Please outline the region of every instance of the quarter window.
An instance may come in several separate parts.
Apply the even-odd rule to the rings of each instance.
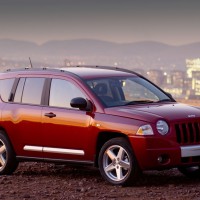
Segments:
[[[80,89],[75,86],[75,85],[68,81],[59,79],[52,79],[51,85],[49,102],[49,106],[61,107],[66,108],[73,108],[70,106],[70,102],[73,98],[77,97],[81,97],[85,98],[85,96],[80,90]]]
[[[0,93],[1,97],[4,102],[8,102],[8,100],[10,96],[11,90],[15,79],[3,79],[5,80],[0,80]]]

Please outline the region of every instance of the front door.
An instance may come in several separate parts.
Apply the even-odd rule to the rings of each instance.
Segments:
[[[72,98],[79,97],[87,98],[84,93],[76,84],[69,80],[61,79],[52,79],[50,88],[49,99],[49,106],[43,108],[42,115],[43,129],[43,147],[44,157],[48,159],[55,159],[80,160],[84,160],[87,156],[85,151],[87,144],[90,130],[91,116],[86,113],[86,111],[82,111],[78,109],[75,109],[70,106],[70,102]]]

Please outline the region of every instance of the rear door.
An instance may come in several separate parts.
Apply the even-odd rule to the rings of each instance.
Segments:
[[[33,157],[42,157],[42,145],[41,134],[42,126],[41,121],[42,107],[41,105],[45,82],[45,78],[39,77],[31,77],[25,78],[21,77],[17,85],[15,94],[13,97],[13,102],[9,102],[6,104],[2,113],[2,117],[5,129],[8,133],[15,150],[18,156]]]

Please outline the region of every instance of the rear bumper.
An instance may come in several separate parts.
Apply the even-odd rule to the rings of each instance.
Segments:
[[[200,145],[182,146],[178,145],[176,142],[172,142],[172,140],[162,139],[163,138],[147,137],[129,137],[130,142],[135,155],[141,170],[150,170],[159,169],[157,170],[165,169],[182,166],[200,164]]]

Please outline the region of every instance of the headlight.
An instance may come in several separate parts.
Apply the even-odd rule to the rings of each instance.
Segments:
[[[136,134],[137,135],[154,135],[151,125],[147,124],[148,125],[144,125],[139,128]]]
[[[159,120],[156,124],[157,131],[162,135],[166,135],[167,134],[169,130],[169,126],[168,125],[165,121],[161,120]]]

